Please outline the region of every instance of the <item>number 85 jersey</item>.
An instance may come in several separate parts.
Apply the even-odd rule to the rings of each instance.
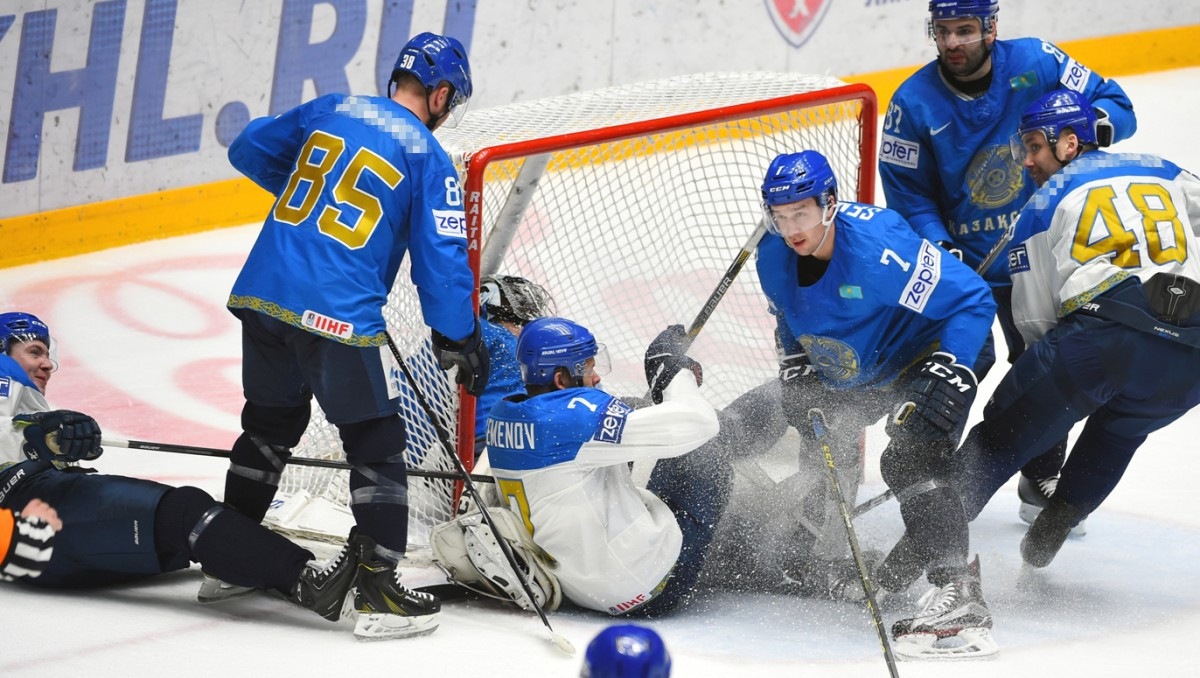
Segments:
[[[233,289],[227,306],[232,309],[250,309],[349,345],[374,346],[385,344],[382,311],[406,252],[412,250],[411,276],[419,294],[426,324],[452,339],[462,339],[473,333],[473,276],[468,266],[462,194],[453,164],[431,133],[411,111],[384,97],[325,95],[276,117],[254,119],[229,147],[230,164],[277,198]]]
[[[1133,275],[1145,281],[1160,271],[1200,281],[1200,254],[1196,232],[1200,225],[1200,178],[1159,157],[1140,154],[1112,154],[1094,149],[1074,159],[1039,188],[1022,210],[1016,223],[1007,265],[1013,281],[1013,317],[1027,344],[1035,342],[1067,315]]]

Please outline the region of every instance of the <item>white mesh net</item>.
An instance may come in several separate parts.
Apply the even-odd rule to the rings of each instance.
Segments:
[[[825,94],[844,85],[834,78],[775,73],[720,73],[681,77],[471,112],[457,129],[439,131],[438,138],[457,163],[469,194],[473,177],[482,178],[482,235],[485,268],[499,261],[497,272],[530,278],[551,292],[559,314],[586,324],[609,349],[614,368],[601,387],[617,395],[644,395],[642,356],[647,343],[668,324],[690,325],[761,217],[759,187],[768,164],[777,154],[814,148],[826,155],[835,170],[842,199],[858,201],[862,149],[864,100],[837,93],[845,101],[821,101]],[[706,396],[719,408],[775,374],[774,325],[751,261],[731,286],[689,353],[704,365]],[[434,363],[416,297],[405,268],[384,313],[402,354],[453,440],[458,427],[475,425],[458,421],[457,391]],[[430,527],[452,515],[453,482],[410,477],[410,546],[426,545]],[[454,467],[408,391],[402,395],[412,468],[449,470]],[[346,472],[291,465],[280,488],[283,493],[303,491],[343,506],[348,503]],[[343,459],[337,432],[317,411],[296,455]],[[547,163],[518,194],[527,201],[509,234],[495,226],[528,155]],[[481,150],[524,141],[531,149],[492,163]],[[780,104],[780,98],[812,92],[811,100]],[[603,128],[650,122],[615,134]],[[537,141],[555,137],[552,153]],[[721,110],[680,120],[684,114]]]

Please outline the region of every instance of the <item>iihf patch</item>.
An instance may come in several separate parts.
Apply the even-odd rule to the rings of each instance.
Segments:
[[[10,395],[10,386],[11,382],[10,378],[6,377],[0,377],[0,397],[8,398]]]
[[[1026,248],[1026,244],[1022,243],[1013,247],[1009,252],[1008,257],[1008,269],[1010,275],[1021,272],[1029,272],[1030,266]]]
[[[852,285],[843,285],[839,287],[839,294],[842,298],[849,299],[863,299],[862,291],[860,286]]]
[[[598,423],[593,439],[600,442],[619,444],[623,435],[623,430],[629,413],[634,409],[614,397],[609,403]]]

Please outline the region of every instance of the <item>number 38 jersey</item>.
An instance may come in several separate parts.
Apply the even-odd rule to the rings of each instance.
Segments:
[[[382,310],[407,250],[412,252],[411,277],[418,290],[426,324],[452,339],[463,339],[473,332],[473,277],[467,263],[463,197],[453,165],[430,131],[411,112],[388,98],[338,95],[323,96],[279,116],[253,120],[230,146],[229,159],[235,168],[277,197],[227,302],[230,309],[251,309],[348,345],[372,346],[385,344]]]
[[[719,432],[715,410],[703,399],[690,372],[683,371],[666,387],[663,404],[634,410],[607,393],[594,388],[574,388],[533,396],[511,396],[494,405],[487,423],[487,448],[493,476],[507,505],[522,516],[535,542],[556,561],[555,573],[567,598],[577,605],[613,614],[624,613],[650,600],[666,580],[679,555],[683,536],[671,510],[658,497],[634,484],[627,462],[675,457],[695,449]]]
[[[1038,189],[1019,214],[1008,259],[1009,272],[1013,280],[1014,320],[1028,345],[1039,339],[1061,319],[1132,275],[1144,280],[1159,272],[1182,275],[1200,282],[1200,254],[1196,232],[1200,229],[1200,178],[1159,157],[1139,154],[1112,154],[1096,150],[1085,153],[1064,167]]]

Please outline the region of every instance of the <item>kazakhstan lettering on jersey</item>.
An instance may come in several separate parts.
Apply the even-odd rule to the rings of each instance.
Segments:
[[[895,211],[854,203],[839,203],[832,259],[822,278],[810,286],[799,286],[798,256],[782,238],[768,236],[759,243],[757,265],[761,283],[779,323],[779,333],[789,353],[802,347],[827,387],[840,388],[883,385],[893,380],[902,370],[936,348],[953,354],[959,362],[972,367],[990,330],[996,306],[985,282],[959,261],[918,236]]]
[[[967,99],[951,90],[942,79],[936,60],[919,70],[898,89],[886,112],[880,155],[879,171],[888,206],[901,214],[921,236],[933,242],[952,240],[963,250],[964,260],[972,268],[981,263],[1002,233],[1009,228],[1035,188],[1018,162],[1011,155],[1007,141],[1017,130],[1021,113],[1040,96],[1057,88],[1075,89],[1109,114],[1120,140],[1133,133],[1136,123],[1130,101],[1116,82],[1106,81],[1049,43],[1031,38],[996,41],[992,53],[993,75],[989,90],[979,98]],[[1002,256],[984,274],[994,285],[1009,282]]]
[[[489,460],[493,468],[517,470],[533,470],[574,460],[582,445],[590,441],[620,444],[627,416],[633,409],[600,389],[574,388],[531,397],[515,396],[501,400],[492,409],[487,425],[487,443]]]
[[[1200,258],[1193,256],[1198,246],[1195,232],[1200,226],[1200,179],[1159,157],[1139,154],[1111,154],[1097,150],[1085,153],[1057,172],[1034,194],[1020,215],[1007,261],[1014,283],[1014,318],[1027,341],[1037,340],[1059,320],[1134,274],[1144,280],[1161,271],[1200,281]]]
[[[350,345],[377,346],[386,343],[382,310],[405,255],[411,250],[411,276],[418,289],[426,324],[453,339],[466,338],[473,330],[473,277],[467,263],[465,221],[462,192],[452,163],[430,132],[411,112],[388,98],[335,95],[323,96],[279,116],[253,120],[228,149],[231,164],[277,198],[227,301],[231,309],[252,309],[309,331]]]

